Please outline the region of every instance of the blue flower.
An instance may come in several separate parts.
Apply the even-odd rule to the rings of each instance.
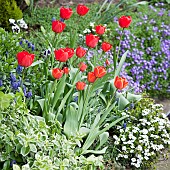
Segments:
[[[31,48],[33,52],[35,50],[35,46],[32,44]]]
[[[64,22],[64,19],[62,18],[59,19],[61,20],[59,21]]]
[[[29,42],[28,44],[28,48],[30,48],[32,44]]]
[[[14,74],[12,73],[10,73],[10,78],[11,82],[15,82],[16,80],[16,78]]]
[[[16,69],[16,72],[19,74],[21,74],[23,69],[23,67],[19,65],[18,65]]]
[[[10,163],[10,167],[13,167],[13,164],[16,164],[16,160],[12,160]]]
[[[0,87],[3,86],[3,82],[0,78]]]
[[[124,123],[123,126],[124,129],[126,129],[127,125],[127,123]]]
[[[25,98],[27,95],[26,88],[23,84],[23,91]]]
[[[31,98],[32,97],[32,93],[33,92],[29,91],[26,96],[26,98]]]
[[[78,97],[77,95],[74,99],[75,102],[78,102]]]
[[[11,86],[13,90],[17,90],[19,86],[18,87],[18,82],[11,82]]]
[[[54,16],[52,19],[52,22],[57,20],[56,19]]]

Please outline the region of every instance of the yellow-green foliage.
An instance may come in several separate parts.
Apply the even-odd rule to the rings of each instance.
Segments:
[[[0,27],[2,27],[6,29],[7,29],[11,28],[9,26],[9,19],[13,19],[18,20],[16,19],[21,19],[23,15],[21,10],[20,9],[17,5],[15,0],[0,0]]]

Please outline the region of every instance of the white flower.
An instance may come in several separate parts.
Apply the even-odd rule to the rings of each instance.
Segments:
[[[94,27],[95,22],[94,24],[94,22],[90,22],[90,26],[93,27]]]
[[[132,162],[136,162],[136,158],[132,158],[131,160]]]
[[[141,145],[138,145],[137,150],[143,151],[142,150],[142,149]]]
[[[12,26],[12,28],[13,34],[14,32],[19,33],[20,31],[20,30],[19,26],[15,24],[16,25]]]
[[[122,150],[126,151],[126,146],[124,146],[123,145]]]
[[[124,158],[127,159],[128,157],[128,155],[124,155]]]
[[[130,153],[134,153],[134,150],[130,150]]]
[[[115,135],[113,135],[113,138],[116,140],[120,139]]]
[[[144,157],[145,160],[149,160],[149,157],[145,156]]]
[[[121,116],[125,116],[128,115],[124,112],[120,113],[123,115]]]
[[[132,132],[135,133],[138,131],[135,129],[133,129]]]
[[[23,18],[19,20],[17,20],[17,22],[21,28],[28,29],[28,27],[24,20],[23,19]]]
[[[9,19],[10,24],[15,24],[15,20],[13,19]]]
[[[148,109],[146,109],[142,111],[142,115],[144,116],[149,114],[150,112],[150,110]]]

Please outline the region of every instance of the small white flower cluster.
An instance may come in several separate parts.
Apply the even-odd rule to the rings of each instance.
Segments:
[[[133,114],[131,115],[130,111],[126,113],[130,115],[128,122],[126,122],[126,127],[120,126],[116,127],[117,131],[116,135],[113,136],[114,142],[115,147],[117,151],[116,159],[117,163],[118,161],[121,165],[123,161],[124,162],[130,163],[132,167],[139,168],[143,166],[143,167],[150,161],[154,159],[155,159],[157,154],[161,154],[161,151],[169,147],[170,143],[170,122],[166,116],[165,114],[159,112],[162,110],[162,106],[157,104],[153,104],[148,108],[144,108],[141,112],[140,114],[136,114],[140,117],[138,117]],[[126,115],[125,111],[120,114],[122,115]]]
[[[10,25],[12,25],[12,29],[13,33],[15,32],[16,33],[20,33],[20,28],[27,29],[28,29],[28,26],[23,19],[23,18],[19,20],[18,19],[15,23],[15,21],[14,19],[9,19]],[[17,25],[16,23],[17,22]]]

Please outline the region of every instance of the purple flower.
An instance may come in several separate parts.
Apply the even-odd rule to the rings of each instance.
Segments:
[[[0,87],[3,86],[3,82],[0,78]]]

